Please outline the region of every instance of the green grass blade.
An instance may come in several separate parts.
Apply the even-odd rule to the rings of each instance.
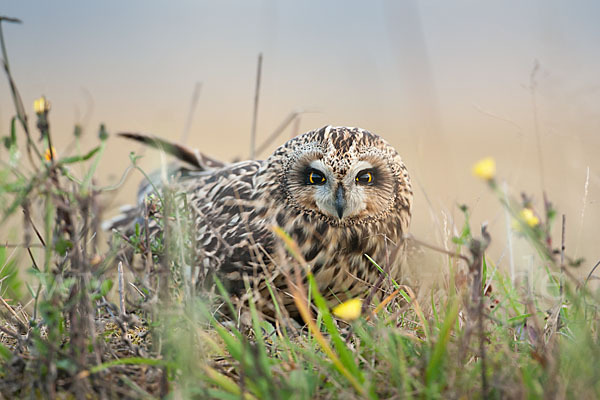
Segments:
[[[437,340],[433,348],[432,354],[426,369],[425,376],[426,383],[430,388],[434,385],[438,385],[443,369],[443,365],[446,354],[451,332],[457,318],[459,310],[459,303],[457,297],[449,305],[443,324],[438,335]]]

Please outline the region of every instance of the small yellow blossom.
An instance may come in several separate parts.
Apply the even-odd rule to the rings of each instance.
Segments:
[[[513,220],[512,226],[515,231],[521,231],[521,223],[524,223],[533,228],[539,225],[540,221],[538,217],[534,214],[533,209],[527,208],[523,208],[519,214],[519,220]]]
[[[56,150],[53,146],[52,149],[48,148],[46,148],[45,152],[44,157],[46,161],[49,161],[53,159],[56,159]]]
[[[525,223],[531,227],[535,227],[535,226],[539,225],[540,221],[539,219],[530,208],[524,208],[520,213],[520,217]]]
[[[337,317],[344,320],[348,321],[352,321],[357,319],[361,316],[362,303],[362,299],[355,298],[344,302],[336,306],[332,309],[332,313]]]
[[[492,157],[488,157],[479,161],[473,166],[472,171],[473,175],[482,179],[486,180],[490,180],[494,178],[496,171],[496,166],[495,161]]]
[[[34,110],[36,114],[40,115],[50,111],[51,107],[51,105],[49,101],[43,96],[40,98],[35,100],[34,103]]]

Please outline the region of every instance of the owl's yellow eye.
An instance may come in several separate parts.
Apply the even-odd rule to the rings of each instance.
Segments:
[[[357,183],[368,185],[372,185],[373,183],[373,174],[372,172],[367,170],[363,170],[358,173],[355,179]]]
[[[307,184],[319,185],[323,184],[327,181],[326,180],[325,176],[320,172],[316,170],[311,170],[308,175]]]

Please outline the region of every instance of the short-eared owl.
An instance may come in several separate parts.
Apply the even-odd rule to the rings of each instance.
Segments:
[[[403,234],[407,233],[411,217],[412,191],[408,173],[397,151],[379,136],[359,128],[327,126],[295,137],[278,148],[265,161],[251,160],[228,164],[215,161],[197,152],[185,151],[178,156],[194,165],[197,170],[180,174],[175,183],[177,190],[184,192],[192,223],[196,276],[209,277],[215,273],[233,295],[241,295],[246,287],[245,280],[264,288],[259,281],[267,279],[276,287],[280,298],[293,314],[293,302],[282,273],[291,269],[292,260],[273,231],[273,226],[279,226],[294,239],[313,272],[321,292],[331,304],[362,294],[382,279],[382,273],[365,255],[377,261],[393,279],[399,280],[401,251],[396,251],[396,260],[389,259],[393,249],[403,241]],[[122,134],[134,139],[149,141],[136,134]],[[174,146],[161,141],[160,147]]]

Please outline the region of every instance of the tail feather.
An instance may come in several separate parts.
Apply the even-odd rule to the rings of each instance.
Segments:
[[[136,141],[160,150],[175,157],[180,161],[186,163],[193,168],[183,166],[179,163],[171,163],[166,166],[167,174],[168,179],[177,179],[204,171],[224,167],[225,163],[214,159],[203,154],[197,150],[156,137],[139,133],[123,132],[116,135]],[[162,184],[161,178],[163,170],[157,170],[149,173],[139,186],[136,206],[125,206],[120,209],[120,214],[102,223],[102,230],[109,231],[115,229],[126,232],[130,232],[139,220],[141,214],[141,208],[144,203],[144,199],[153,191],[155,187],[160,187]]]
[[[188,147],[167,141],[163,139],[156,137],[138,133],[123,132],[118,134],[118,136],[137,141],[158,149],[163,151],[195,167],[200,170],[219,168],[225,166],[223,162],[216,160],[201,153],[196,149],[192,149]]]

